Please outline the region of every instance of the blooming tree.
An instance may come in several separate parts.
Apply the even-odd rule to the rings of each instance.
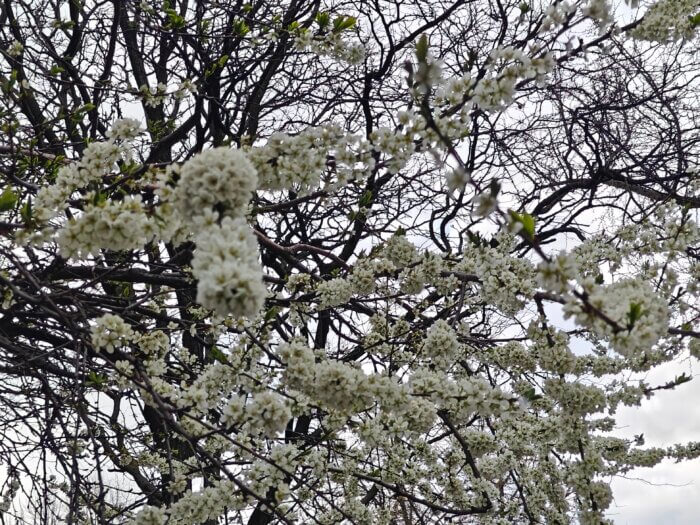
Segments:
[[[629,5],[600,0],[559,1],[471,0],[332,0],[232,1],[12,0],[0,6],[0,179],[0,376],[0,513],[4,522],[83,523],[154,525],[306,523],[414,524],[609,523],[610,480],[639,467],[700,456],[699,443],[670,443],[661,449],[616,434],[614,413],[691,380],[686,374],[651,385],[645,373],[670,361],[700,357],[699,163],[697,1],[669,0]]]

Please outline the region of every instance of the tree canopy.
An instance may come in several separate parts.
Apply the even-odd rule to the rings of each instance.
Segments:
[[[277,0],[4,0],[0,6],[0,515],[1,523],[174,525],[215,524],[610,524],[611,480],[636,468],[700,457],[700,442],[653,447],[618,435],[614,413],[692,380],[686,373],[657,384],[646,381],[648,372],[669,362],[700,358],[699,116],[700,54],[694,35],[700,16],[698,0],[665,0],[626,4],[603,0]]]

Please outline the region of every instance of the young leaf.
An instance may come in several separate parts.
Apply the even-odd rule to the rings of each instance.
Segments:
[[[29,197],[27,201],[21,209],[20,214],[26,226],[32,224],[33,213],[31,197]]]
[[[11,210],[14,208],[18,200],[17,194],[8,186],[0,195],[0,212],[3,212]]]
[[[246,22],[243,20],[236,20],[233,24],[232,28],[233,32],[236,36],[242,37],[249,33],[250,29]]]
[[[346,16],[340,16],[334,19],[333,26],[333,33],[339,33],[347,29],[353,28],[356,22],[356,18],[350,16],[344,17]]]
[[[225,365],[228,361],[226,355],[215,345],[210,348],[209,353],[209,357]]]
[[[372,201],[372,197],[373,195],[371,190],[367,190],[362,196],[359,202],[359,206],[365,207],[369,205]]]
[[[534,239],[535,233],[535,221],[534,217],[524,212],[521,216],[521,222],[523,226],[522,231],[523,234],[526,234],[529,239]]]
[[[419,62],[426,62],[428,53],[428,37],[424,34],[420,36],[420,37],[416,45],[416,56]]]
[[[315,20],[321,30],[323,31],[327,28],[330,23],[330,15],[325,12],[321,12],[323,13],[318,13]]]
[[[627,327],[629,331],[635,326],[636,321],[640,319],[643,313],[642,309],[641,304],[637,303],[631,303],[629,312],[627,314],[628,323]]]

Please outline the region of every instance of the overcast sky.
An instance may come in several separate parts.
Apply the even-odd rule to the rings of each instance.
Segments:
[[[641,468],[628,473],[627,479],[617,478],[612,482],[614,500],[608,515],[618,525],[700,525],[700,459],[678,463],[667,460],[652,468]],[[700,440],[700,377],[671,391],[659,391],[650,400],[645,399],[641,407],[621,407],[615,416],[619,427],[610,435],[632,439],[636,435],[644,433],[645,447],[666,447]],[[645,381],[652,386],[664,384],[683,373],[691,375],[700,371],[700,364],[694,358],[685,357],[655,368],[645,376]],[[546,309],[549,318],[558,328],[571,329],[576,325],[570,320],[563,320],[560,305],[548,305]],[[576,339],[571,346],[573,352],[585,352],[586,343]]]
[[[619,525],[695,525],[700,523],[700,459],[678,463],[666,461],[652,469],[637,469],[629,474],[629,479],[617,479],[612,484],[615,501],[611,507],[611,516]],[[686,443],[690,441],[700,441],[700,378],[678,387],[675,391],[661,391],[641,407],[621,409],[618,414],[619,433],[626,437],[643,432],[647,446],[667,446],[674,443]],[[683,372],[697,371],[700,365],[688,359],[683,362],[670,364],[648,374],[648,382],[653,385],[662,384]]]

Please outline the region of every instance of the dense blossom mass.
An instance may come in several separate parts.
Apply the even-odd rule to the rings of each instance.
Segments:
[[[638,407],[659,391],[682,389],[690,374],[669,372],[700,358],[700,177],[700,135],[696,126],[699,4],[689,0],[667,0],[624,6],[605,0],[565,2],[235,2],[70,2],[22,0],[0,6],[0,122],[4,139],[0,145],[0,414],[0,522],[155,525],[308,523],[329,524],[607,524],[615,515],[614,479],[638,469],[700,457],[698,442],[646,444],[641,430],[619,430],[615,417],[621,407]],[[651,371],[669,376],[663,383],[650,382]]]

